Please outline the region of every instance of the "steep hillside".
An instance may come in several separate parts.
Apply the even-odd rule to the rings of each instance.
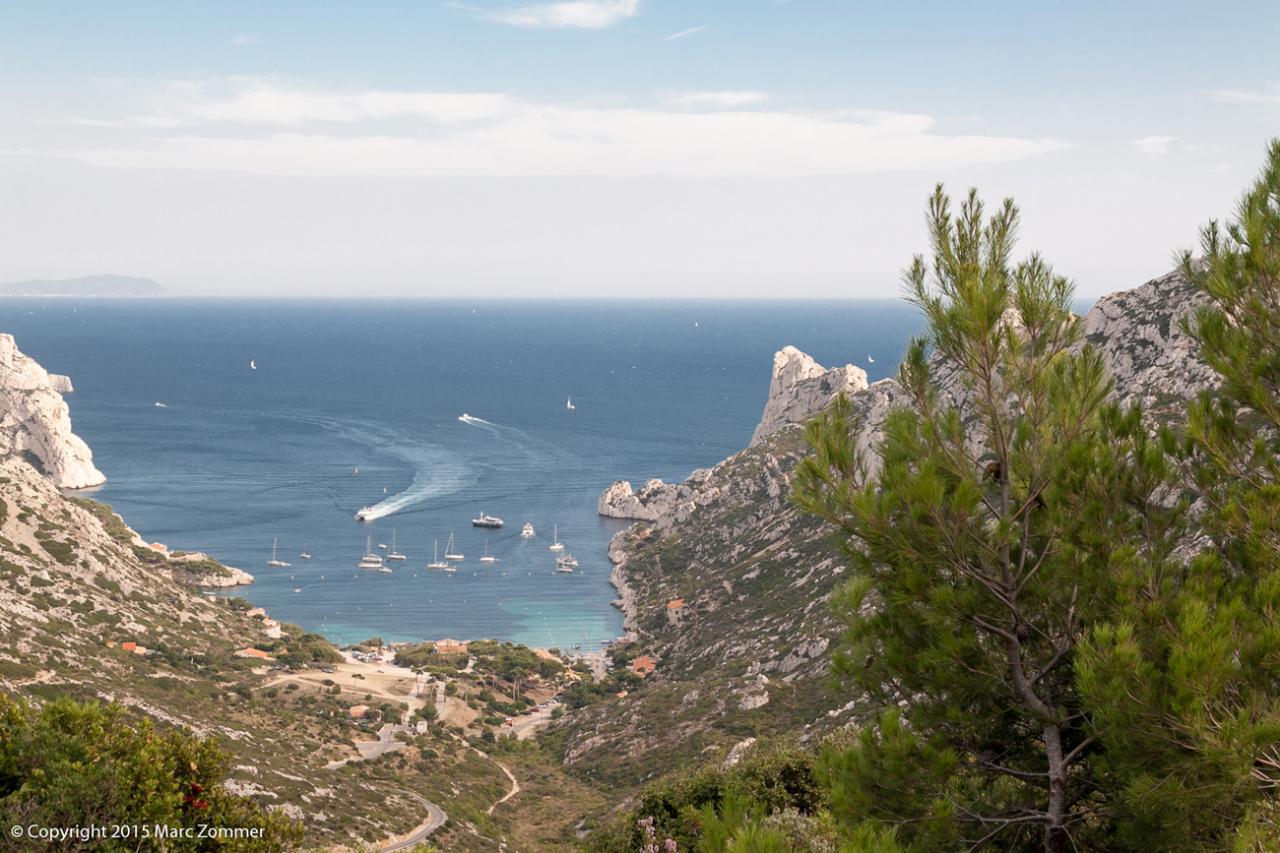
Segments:
[[[829,678],[830,643],[837,630],[826,603],[844,568],[831,549],[830,532],[792,508],[788,500],[792,471],[805,452],[801,422],[823,409],[840,390],[848,394],[862,422],[854,439],[867,450],[874,448],[885,415],[903,396],[892,378],[866,386],[858,368],[822,369],[792,347],[777,354],[766,412],[749,448],[677,486],[652,480],[636,493],[627,483],[616,483],[601,497],[601,514],[643,519],[616,537],[610,548],[631,642],[617,657],[651,656],[657,665],[640,688],[567,717],[560,733],[565,763],[587,775],[620,783],[638,783],[679,766],[726,755],[745,738],[774,733],[798,734],[803,740],[858,718],[858,697],[837,691]],[[1100,300],[1085,318],[1086,339],[1103,352],[1116,381],[1116,397],[1144,402],[1157,418],[1213,381],[1177,321],[1201,299],[1180,274],[1174,273]],[[944,375],[938,378],[954,401],[963,391]]]

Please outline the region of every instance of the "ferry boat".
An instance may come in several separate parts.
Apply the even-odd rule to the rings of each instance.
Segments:
[[[529,522],[525,522],[520,533],[521,538],[534,538],[536,534],[534,526]]]
[[[482,512],[479,517],[471,519],[474,527],[501,529],[504,525],[504,519],[497,517],[488,515]]]
[[[557,561],[556,573],[573,573],[575,569],[571,565],[564,563],[560,560]]]
[[[381,556],[373,551],[372,546],[371,535],[367,538],[366,551],[364,555],[357,564],[357,568],[364,569],[378,570],[383,568],[383,560]]]

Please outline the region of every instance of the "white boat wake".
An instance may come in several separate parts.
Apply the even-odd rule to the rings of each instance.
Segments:
[[[463,457],[435,445],[416,444],[399,432],[369,424],[355,423],[334,419],[312,417],[304,419],[346,439],[391,455],[409,464],[414,472],[409,486],[399,492],[360,510],[359,519],[366,521],[384,518],[431,499],[453,494],[475,483],[476,473]]]

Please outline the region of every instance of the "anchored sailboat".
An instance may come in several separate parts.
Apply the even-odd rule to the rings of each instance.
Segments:
[[[366,550],[365,554],[360,560],[357,567],[361,569],[368,569],[377,570],[383,568],[383,560],[381,556],[373,551],[371,534],[367,539]]]
[[[480,563],[496,563],[499,558],[489,555],[487,539],[485,542],[485,553],[480,559]]]
[[[271,559],[267,561],[266,565],[270,567],[286,567],[290,566],[290,563],[277,559],[277,550],[278,538],[273,540],[272,555]]]
[[[464,559],[464,555],[461,553],[456,553],[454,550],[454,537],[451,532],[447,543],[444,556],[446,560],[456,561],[460,561]]]
[[[549,550],[557,552],[564,550],[564,545],[558,541],[558,525],[553,525],[553,543],[549,546]]]
[[[389,552],[387,553],[386,558],[389,561],[402,561],[407,559],[405,555],[396,551],[396,530],[393,528],[392,540]]]
[[[433,540],[433,561],[426,566],[426,569],[444,571],[456,571],[449,563],[439,560],[438,540]]]

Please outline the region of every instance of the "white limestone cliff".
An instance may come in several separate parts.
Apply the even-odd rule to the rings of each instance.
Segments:
[[[769,394],[761,420],[752,436],[751,446],[767,436],[791,424],[801,422],[822,410],[840,393],[850,396],[869,387],[865,371],[853,365],[827,369],[793,346],[786,346],[775,354]]]
[[[61,395],[73,390],[69,378],[49,373],[35,361],[19,351],[12,335],[0,333],[0,456],[29,454],[52,483],[61,489],[81,489],[105,483],[105,477],[93,464],[91,451],[84,441],[72,433],[68,407]]]

